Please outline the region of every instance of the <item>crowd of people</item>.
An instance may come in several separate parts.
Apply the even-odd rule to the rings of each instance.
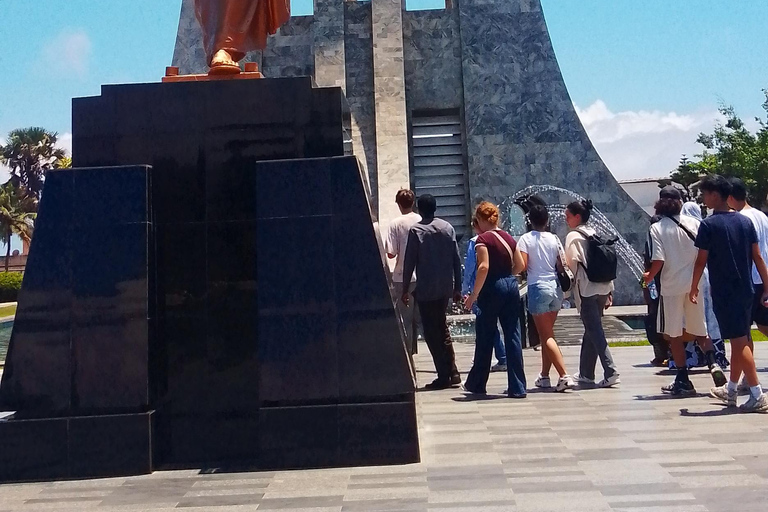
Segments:
[[[418,318],[438,376],[424,388],[434,390],[460,386],[468,394],[484,394],[491,371],[507,371],[507,395],[511,398],[526,398],[528,386],[524,369],[521,335],[521,299],[518,276],[526,275],[527,308],[541,342],[541,368],[533,386],[563,392],[578,386],[613,387],[622,383],[603,329],[603,312],[611,306],[616,274],[600,245],[605,243],[588,223],[593,206],[589,200],[576,201],[566,206],[565,219],[570,230],[564,242],[551,232],[548,208],[537,203],[527,210],[528,232],[516,239],[499,227],[499,209],[489,201],[478,204],[471,222],[476,235],[468,244],[464,276],[456,233],[449,223],[434,216],[438,206],[434,197],[425,193],[417,199],[411,190],[400,190],[395,198],[403,216],[391,223],[385,245],[388,256],[396,261],[393,280],[400,293],[408,347],[415,352]],[[661,190],[646,245],[647,270],[643,277],[653,326],[654,364],[670,363],[676,370],[675,380],[661,391],[679,396],[696,395],[688,370],[694,363],[686,350],[694,343],[709,368],[715,385],[709,395],[735,408],[739,391],[750,395],[740,409],[746,412],[768,412],[768,397],[761,391],[754,359],[751,329],[753,322],[768,335],[768,216],[747,204],[747,189],[740,180],[708,175],[699,185],[705,205],[712,213],[704,219],[699,204],[684,201],[681,192],[670,185]],[[476,315],[476,342],[472,367],[463,382],[458,369],[447,320],[449,302],[459,302]],[[577,373],[570,375],[555,337],[554,326],[566,292],[571,294],[585,328]],[[731,340],[730,376],[725,375],[724,340]],[[598,359],[603,371],[600,381],[595,375]],[[557,375],[556,383],[549,378],[553,367]]]

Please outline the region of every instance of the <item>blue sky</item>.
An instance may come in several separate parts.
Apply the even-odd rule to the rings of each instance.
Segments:
[[[555,48],[573,100],[598,150],[619,179],[663,175],[673,167],[680,154],[696,152],[695,134],[712,128],[719,100],[733,104],[746,119],[761,115],[761,89],[768,87],[768,0],[542,0]],[[70,98],[98,94],[101,83],[157,81],[171,60],[181,0],[0,0],[0,49],[0,136],[17,127],[39,125],[66,135],[70,130]],[[310,13],[312,0],[294,0],[294,14]],[[409,9],[434,6],[441,0],[408,0]]]

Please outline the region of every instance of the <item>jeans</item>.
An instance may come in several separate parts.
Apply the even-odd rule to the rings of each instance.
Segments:
[[[478,312],[476,323],[476,339],[474,363],[464,385],[470,392],[485,393],[491,366],[494,341],[497,331],[497,323],[500,323],[503,331],[507,360],[508,392],[511,395],[526,395],[526,380],[524,371],[519,318],[521,302],[516,278],[510,276],[493,281],[486,282],[477,300]]]
[[[584,325],[585,331],[581,347],[580,362],[580,376],[590,379],[595,379],[595,369],[598,357],[600,359],[604,372],[604,378],[608,379],[618,373],[611,355],[602,325],[602,317],[608,297],[607,295],[598,295],[590,297],[581,297],[580,317]]]
[[[494,341],[494,353],[497,360],[498,364],[502,365],[506,365],[507,363],[506,351],[504,343],[502,340],[500,332],[497,325]],[[479,311],[476,303],[472,308],[472,312],[477,316]]]
[[[449,298],[432,301],[419,301],[418,306],[421,317],[425,340],[433,359],[439,380],[443,382],[449,382],[451,378],[460,376],[455,361],[455,353],[452,345],[452,341],[447,323],[446,314]]]

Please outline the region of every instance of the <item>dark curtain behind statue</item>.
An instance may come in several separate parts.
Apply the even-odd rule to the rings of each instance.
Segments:
[[[290,0],[195,0],[197,18],[202,26],[204,45],[209,64],[214,53],[222,49],[228,51],[236,62],[241,60],[248,51],[266,48],[267,36],[276,32],[290,17]]]

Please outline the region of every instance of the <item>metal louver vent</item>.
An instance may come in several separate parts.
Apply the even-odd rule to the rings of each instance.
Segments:
[[[432,194],[437,200],[437,216],[451,223],[455,229],[458,238],[470,234],[466,168],[464,161],[462,141],[462,126],[460,116],[456,114],[433,116],[418,116],[414,114],[412,118],[412,166],[415,195]]]

